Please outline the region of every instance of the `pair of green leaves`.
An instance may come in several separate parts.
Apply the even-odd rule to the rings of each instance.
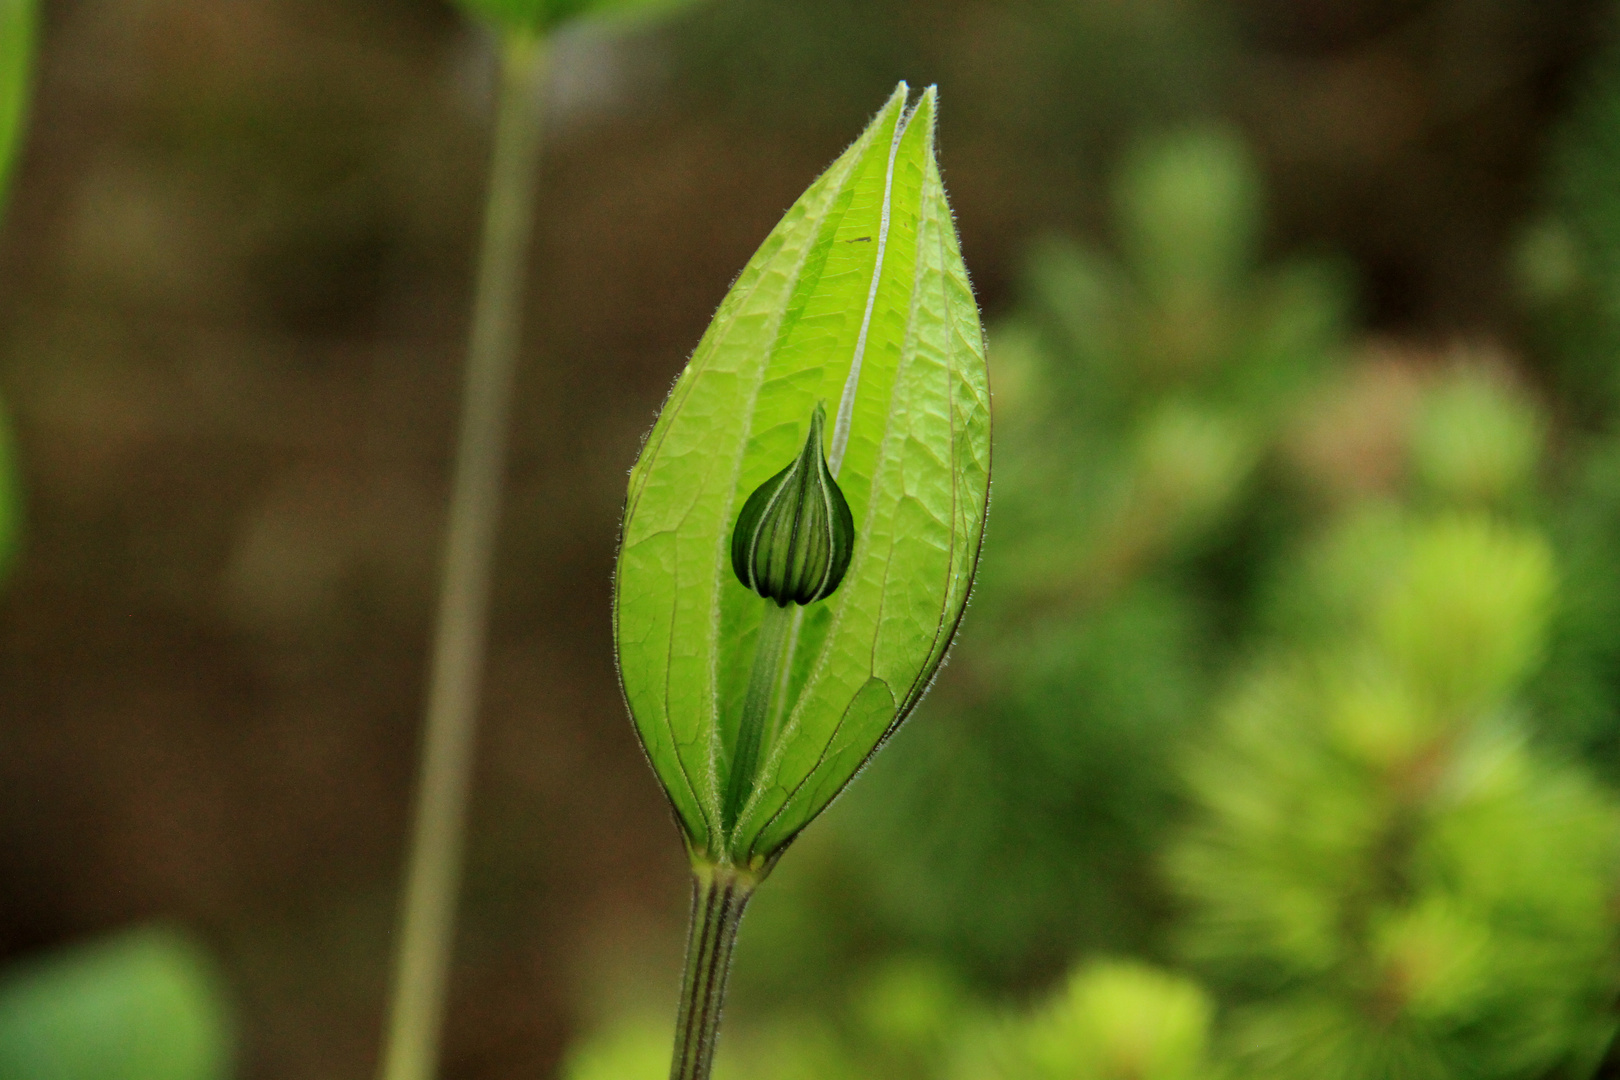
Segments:
[[[990,412],[982,333],[935,158],[935,92],[931,87],[912,108],[903,82],[857,141],[795,203],[738,277],[673,390],[632,472],[616,575],[615,632],[623,690],[646,752],[672,803],[695,860],[764,872],[788,843],[832,800],[921,699],[955,632],[976,567],[988,496]],[[772,603],[744,586],[733,571],[733,530],[748,498],[800,455],[822,402],[836,418],[822,450],[853,519],[853,544],[844,578],[827,598],[788,608],[784,658],[774,672],[759,751],[740,804],[726,798],[758,647]]]

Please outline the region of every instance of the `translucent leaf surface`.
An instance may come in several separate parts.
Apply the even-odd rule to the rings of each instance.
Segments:
[[[615,629],[624,691],[646,751],[670,797],[695,857],[761,868],[829,803],[921,698],[956,629],[976,564],[988,493],[990,415],[981,329],[934,155],[934,90],[908,111],[903,83],[860,137],[797,201],[743,270],[673,390],[632,474],[616,578]],[[765,602],[738,583],[728,561],[731,530],[744,499],[802,449],[812,411],[820,402],[841,419],[829,435],[829,461],[854,514],[856,541],[848,575],[833,596],[796,611],[787,663],[755,782],[730,835],[722,831],[721,800]]]

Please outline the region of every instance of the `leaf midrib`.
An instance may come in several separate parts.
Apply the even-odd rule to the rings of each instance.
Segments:
[[[825,673],[831,648],[844,617],[844,610],[841,606],[836,612],[806,681],[806,694],[789,714],[771,750],[765,766],[760,769],[760,775],[774,775],[791,735],[799,729],[809,695],[808,691]],[[767,833],[792,804],[795,798],[820,770],[848,715],[859,695],[859,690],[844,709],[822,747],[815,764],[789,789],[778,785],[784,792],[782,804],[751,833],[751,839],[756,840]],[[902,136],[923,103],[921,99],[897,123],[886,172],[882,229],[887,230],[895,160]],[[919,277],[922,273],[923,261],[919,256],[914,265],[911,294],[912,304],[908,313],[907,338],[912,347],[910,353],[903,352],[901,364],[915,352],[915,324]],[[882,252],[880,248],[872,285],[869,291],[867,309],[857,349],[864,349],[865,337],[881,278],[881,264]],[[863,552],[862,560],[868,557],[873,526],[871,507],[875,500],[875,490],[868,500],[868,509],[862,533],[864,543],[857,545]],[[757,788],[739,814],[739,822],[745,822],[763,796],[763,791]],[[934,134],[931,130],[924,135],[923,160],[931,163],[934,150]],[[846,380],[845,393],[852,411],[853,403],[852,387],[858,380],[858,373],[853,370]],[[885,415],[892,417],[895,411],[893,400],[902,383],[897,366],[896,381],[891,390],[891,404]],[[874,680],[883,683],[893,696],[893,688],[870,671],[864,685]],[[919,196],[919,225],[926,210],[926,199]],[[859,568],[852,565],[850,570],[853,575]],[[957,481],[953,474],[953,489]],[[874,471],[874,484],[878,474]],[[880,609],[884,599],[880,596]]]
[[[719,837],[719,846],[726,847],[720,791],[724,790],[719,768],[723,757],[722,726],[719,722],[721,681],[719,673],[721,612],[726,549],[729,539],[725,529],[717,530],[713,576],[709,583],[710,606],[709,635],[706,643],[709,666],[710,715],[715,719],[709,726],[708,798],[700,800],[709,837]],[[731,493],[721,520],[730,521],[736,508],[737,496],[748,440],[772,356],[781,344],[779,331],[788,312],[784,309],[775,319],[765,337],[773,343],[770,353],[758,362],[757,373],[739,429],[743,437],[735,454],[730,482]],[[796,291],[807,264],[820,244],[820,240],[836,210],[840,221],[848,209],[847,204],[840,208],[842,189],[860,164],[862,155],[851,155],[835,192],[815,221],[815,241],[806,245],[794,268],[792,290]],[[746,819],[746,804],[739,814],[739,820]],[[724,340],[717,339],[712,355]]]

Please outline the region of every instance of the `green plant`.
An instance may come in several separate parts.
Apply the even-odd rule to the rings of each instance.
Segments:
[[[468,349],[466,379],[451,494],[425,713],[422,760],[400,924],[397,958],[381,1073],[388,1080],[427,1080],[436,1070],[445,988],[452,947],[493,558],[513,382],[517,365],[522,296],[534,208],[535,177],[540,151],[548,34],[566,21],[595,14],[622,14],[672,6],[669,0],[468,0],[467,8],[490,21],[499,36],[500,85]]]
[[[1347,349],[1350,289],[1330,262],[1263,260],[1260,174],[1229,131],[1208,128],[1140,143],[1117,173],[1112,249],[1057,239],[1035,247],[1017,309],[989,335],[997,388],[997,534],[980,570],[975,613],[925,725],[884,756],[755,901],[739,986],[764,1007],[737,1015],[718,1072],[767,1077],[802,1047],[813,1047],[819,1076],[938,1078],[1198,1076],[1569,1080],[1612,1072],[1620,946],[1613,905],[1620,878],[1620,804],[1568,749],[1613,781],[1619,733],[1620,468],[1613,389],[1615,186],[1606,184],[1620,123],[1608,62],[1562,137],[1560,195],[1521,260],[1557,378],[1515,378],[1518,360],[1497,347],[1435,350],[1393,340]],[[1089,957],[1123,953],[1180,960],[1197,973],[1094,978]],[[1057,994],[998,1023],[985,1020],[987,999],[1059,982]],[[827,986],[879,986],[877,1012],[926,1022],[869,1025],[863,1004]],[[780,442],[778,470],[804,441],[804,419]],[[888,979],[895,954],[920,959],[911,979]]]
[[[450,959],[489,590],[512,382],[515,375],[521,293],[532,212],[534,174],[539,151],[539,87],[545,73],[543,40],[524,31],[507,31],[501,47],[501,85],[473,315],[461,425],[444,550],[439,612],[432,653],[420,780],[399,937],[398,958],[382,1071],[385,1080],[425,1080],[435,1072],[445,984]]]
[[[1551,549],[1537,532],[1479,510],[1414,512],[1374,504],[1346,516],[1289,569],[1290,617],[1277,621],[1278,642],[1231,694],[1218,731],[1189,761],[1198,812],[1168,863],[1190,910],[1179,932],[1184,950],[1233,1006],[1226,1045],[1242,1074],[1259,1078],[1503,1077],[1589,1075],[1616,1028],[1611,1005],[1620,986],[1620,953],[1611,912],[1620,858],[1620,805],[1577,770],[1543,758],[1529,746],[1518,697],[1542,654],[1555,581]]]
[[[734,936],[747,899],[796,835],[833,799],[919,702],[955,633],[976,565],[988,493],[989,403],[978,318],[934,156],[934,90],[909,107],[902,83],[859,139],[802,195],[743,270],[670,396],[631,476],[616,577],[615,630],[622,683],[640,738],[681,825],[695,874],[693,916],[672,1077],[708,1076]],[[779,484],[798,510],[747,509],[745,503],[797,460],[815,485]],[[847,573],[800,590],[767,578],[846,561]],[[762,522],[770,533],[735,539],[740,513],[745,531]],[[807,538],[818,546],[809,564],[796,546]],[[822,408],[836,418],[822,446]],[[815,515],[825,531],[800,531]]]
[[[1256,164],[1230,130],[1207,127],[1141,139],[1122,160],[1113,184],[1115,252],[1069,239],[1047,237],[1032,248],[1018,306],[989,332],[997,411],[995,539],[982,564],[971,623],[931,705],[928,732],[885,756],[836,824],[846,859],[884,868],[868,882],[839,884],[871,891],[857,908],[903,941],[926,946],[982,979],[1005,985],[1056,976],[1056,963],[1080,950],[1149,948],[1166,911],[1150,866],[1178,797],[1170,751],[1206,714],[1220,668],[1243,649],[1257,571],[1304,511],[1275,466],[1298,412],[1343,354],[1351,295],[1343,273],[1322,260],[1262,260],[1264,187]]]

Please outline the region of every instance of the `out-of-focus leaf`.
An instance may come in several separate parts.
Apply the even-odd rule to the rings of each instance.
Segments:
[[[627,18],[648,18],[692,4],[695,0],[460,0],[463,6],[474,14],[509,32],[546,33],[569,21],[582,17]]]
[[[645,748],[672,801],[695,857],[761,868],[828,804],[922,697],[953,636],[974,573],[988,492],[989,404],[981,329],[934,156],[934,90],[908,112],[903,83],[858,141],[797,201],[745,268],[676,385],[632,474],[617,573],[615,624],[623,686]],[[855,518],[855,552],[844,582],[829,598],[797,610],[775,728],[767,737],[753,787],[728,836],[722,822],[722,800],[765,603],[736,580],[728,556],[732,528],[744,499],[797,455],[819,402],[838,415],[828,458]]]
[[[228,1014],[214,970],[197,945],[174,931],[144,928],[109,940],[81,946],[6,971],[0,978],[0,1080],[223,1080],[229,1070],[231,1036]]]
[[[1412,455],[1415,473],[1431,491],[1461,505],[1501,506],[1521,497],[1532,488],[1544,441],[1543,422],[1531,403],[1509,383],[1480,368],[1463,368],[1452,373],[1430,392],[1413,435]]]
[[[29,94],[36,15],[34,0],[0,0],[0,206],[3,204],[13,160],[19,148]]]
[[[1378,643],[1424,696],[1446,711],[1462,712],[1491,705],[1526,676],[1540,660],[1556,578],[1551,551],[1540,535],[1470,515],[1440,520],[1414,532],[1408,555],[1375,602],[1374,618]]]
[[[1142,144],[1122,170],[1117,197],[1125,246],[1141,286],[1159,303],[1177,305],[1187,293],[1216,294],[1239,283],[1255,257],[1261,214],[1260,179],[1242,140],[1224,129],[1200,129]]]
[[[1193,1080],[1202,1074],[1213,1009],[1203,989],[1191,980],[1126,961],[1101,961],[1073,974],[1064,994],[1043,1015],[1035,1018],[1026,1037],[1034,1075],[1056,1079],[1134,1077],[1150,1080]]]
[[[668,1017],[661,1015],[656,1018],[638,1018],[622,1021],[610,1030],[595,1034],[570,1051],[561,1071],[563,1080],[664,1080],[669,1070],[669,1048]]]

